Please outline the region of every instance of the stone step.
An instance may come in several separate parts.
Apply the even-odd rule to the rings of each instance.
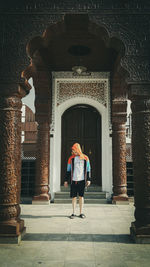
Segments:
[[[85,195],[84,196],[86,200],[87,198],[89,199],[93,198],[91,199],[101,199],[106,198],[106,193],[104,192],[85,192]],[[61,198],[60,199],[70,198],[70,192],[56,192],[55,195],[55,200],[57,197],[57,199]]]
[[[84,197],[85,201],[84,202],[88,204],[106,204],[107,202],[106,196],[106,192],[102,192],[101,189],[101,188],[102,187],[93,185],[89,187],[88,186],[87,191],[85,189],[85,193]],[[71,203],[70,192],[70,186],[67,187],[61,186],[61,190],[60,192],[56,192],[55,195],[54,199],[54,203],[60,203],[64,204],[67,203]],[[77,201],[78,203],[78,200]]]
[[[93,185],[89,186],[87,190],[89,191],[87,192],[102,192],[102,187],[100,186]],[[61,186],[61,192],[70,192],[70,184],[67,188],[63,186]]]
[[[107,199],[85,199],[84,203],[87,204],[107,204]],[[54,203],[57,204],[66,204],[71,203],[71,198],[67,198],[69,199],[54,199]],[[78,199],[77,202],[78,204]]]

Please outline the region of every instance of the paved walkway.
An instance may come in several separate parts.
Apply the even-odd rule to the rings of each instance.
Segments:
[[[135,244],[130,240],[129,229],[131,223],[134,219],[133,215],[134,211],[133,204],[127,205],[93,204],[95,205],[85,204],[84,211],[87,216],[85,220],[78,217],[72,220],[68,217],[71,213],[71,204],[51,204],[48,206],[22,205],[22,213],[21,217],[25,220],[25,224],[27,228],[27,233],[20,245],[0,245],[0,267],[19,267],[30,266],[34,267],[39,266],[62,267],[70,267],[74,266],[78,267],[86,266],[93,267],[97,266],[106,267],[150,267],[150,245]]]

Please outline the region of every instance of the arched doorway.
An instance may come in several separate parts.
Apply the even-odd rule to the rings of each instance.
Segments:
[[[63,184],[66,172],[67,160],[70,155],[72,145],[76,142],[80,143],[83,152],[89,157],[91,163],[92,171],[91,169],[92,180],[92,184],[102,186],[101,171],[101,117],[99,113],[98,113],[96,109],[88,105],[75,105],[65,111],[62,117],[62,143],[61,148],[62,146],[61,163],[61,184]]]

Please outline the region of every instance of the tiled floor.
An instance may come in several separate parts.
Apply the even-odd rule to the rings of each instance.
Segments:
[[[72,213],[71,204],[51,204],[48,206],[21,205],[22,211],[21,216],[24,220],[27,228],[27,232],[20,245],[0,245],[0,267],[16,267],[33,266],[70,267],[74,266],[78,267],[86,266],[93,267],[97,266],[106,267],[150,267],[150,245],[134,244],[130,238],[129,231],[130,225],[133,220],[134,209],[133,204],[127,205],[93,204],[95,205],[85,204],[84,211],[87,217],[84,219],[77,217],[71,220],[68,216]],[[77,206],[77,216],[79,210]]]

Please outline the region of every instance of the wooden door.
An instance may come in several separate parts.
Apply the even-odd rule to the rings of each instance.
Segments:
[[[63,185],[65,175],[66,173],[67,161],[71,153],[71,148],[74,143],[79,143],[81,146],[83,152],[89,157],[91,165],[92,184],[101,185],[101,117],[99,113],[95,109],[90,106],[86,105],[77,105],[72,107],[65,112],[62,117],[62,147],[61,170],[61,182]]]

